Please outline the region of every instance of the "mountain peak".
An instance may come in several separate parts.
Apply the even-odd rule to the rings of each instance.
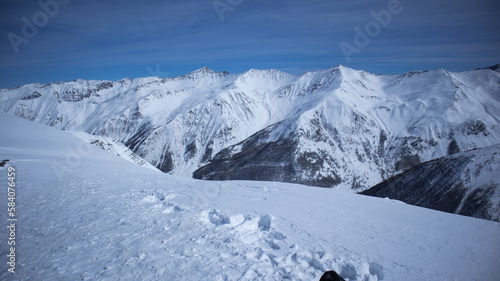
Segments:
[[[215,73],[215,71],[210,68],[206,66],[203,67],[192,72],[190,73]]]
[[[220,71],[220,72],[212,70],[212,69],[206,66],[205,66],[190,73],[188,74],[181,77],[184,77],[196,79],[200,78],[213,77],[222,77],[230,75],[227,71]]]
[[[267,76],[280,78],[278,77],[286,77],[293,76],[293,75],[286,72],[280,71],[282,70],[272,69],[263,70],[255,69],[251,69],[241,74],[240,77],[259,76],[263,76],[261,77]]]

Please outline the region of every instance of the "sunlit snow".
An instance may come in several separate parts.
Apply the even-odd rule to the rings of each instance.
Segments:
[[[5,280],[318,280],[324,271],[334,269],[347,280],[497,280],[500,273],[500,223],[444,213],[411,206],[397,201],[361,196],[348,192],[281,183],[236,181],[232,182],[201,181],[177,177],[139,166],[89,144],[68,133],[2,113],[0,117],[0,157],[10,159],[7,165],[15,166],[17,173],[18,204],[17,257],[16,275],[6,272],[6,227],[1,228],[0,252],[2,257],[0,279]],[[0,167],[0,186],[7,187],[7,170]],[[6,209],[0,213],[0,219],[5,225],[7,213]],[[1,192],[4,204],[7,192]]]

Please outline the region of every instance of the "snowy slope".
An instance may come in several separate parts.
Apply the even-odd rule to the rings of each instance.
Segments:
[[[8,115],[0,115],[0,128],[4,133],[0,141],[0,157],[9,159],[16,172],[18,194],[16,198],[18,219],[16,250],[17,263],[15,275],[8,274],[5,262],[0,263],[0,279],[9,280],[318,280],[324,270],[334,269],[347,280],[497,280],[500,272],[500,223],[439,212],[404,204],[400,202],[358,195],[343,191],[281,183],[236,181],[232,182],[200,181],[173,176],[135,165],[64,132]],[[3,188],[7,183],[6,168],[0,168]],[[7,241],[7,230],[1,227],[0,240]],[[0,255],[6,259],[7,247],[2,243]],[[0,221],[6,222],[7,212],[0,212]]]
[[[498,179],[500,172],[500,144],[489,147],[455,154],[421,164],[405,172],[362,192],[363,194],[400,200],[410,204],[485,219],[500,221],[500,183]]]
[[[328,187],[333,186],[363,190],[391,176],[408,169],[420,163],[446,155],[450,144],[454,142],[463,150],[491,145],[499,143],[500,89],[500,78],[497,72],[486,70],[458,73],[452,73],[442,70],[390,76],[378,75],[357,71],[340,66],[329,70],[306,74],[295,82],[279,91],[276,97],[296,104],[294,114],[283,121],[267,127],[237,144],[224,149],[213,158],[211,163],[194,172],[194,177],[202,179],[235,179],[276,180]]]
[[[226,72],[217,72],[205,67],[184,76],[163,79],[155,77],[122,80],[115,82],[82,80],[44,85],[32,84],[13,89],[0,90],[0,111],[63,129],[68,129],[111,138],[124,144],[135,153],[162,171],[177,175],[209,179],[241,179],[274,180],[348,189],[362,190],[422,162],[445,156],[450,143],[456,142],[462,151],[500,143],[500,112],[500,73],[491,69],[486,69],[456,73],[440,70],[407,73],[399,75],[377,75],[340,66],[332,68],[295,76],[276,70],[251,70],[234,76]],[[281,158],[274,157],[277,146],[283,146]],[[255,166],[268,172],[261,174]],[[259,150],[259,158],[252,157]],[[227,171],[228,165],[234,169]]]
[[[123,144],[122,143],[108,137],[101,136],[97,135],[91,135],[84,132],[79,131],[75,131],[70,133],[88,143],[96,146],[100,148],[111,152],[116,155],[121,157],[126,160],[136,164],[140,166],[155,170],[158,170],[149,163],[140,157]]]

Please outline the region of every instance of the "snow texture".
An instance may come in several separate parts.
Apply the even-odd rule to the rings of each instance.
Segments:
[[[174,176],[136,165],[77,138],[72,134],[9,115],[0,115],[0,153],[17,172],[17,204],[18,224],[16,245],[18,262],[15,276],[7,272],[5,261],[0,263],[0,279],[5,280],[318,280],[324,271],[334,269],[346,280],[468,280],[495,281],[500,274],[500,223],[465,217],[412,206],[392,200],[363,196],[340,190],[324,189],[285,183],[238,181],[201,181]],[[2,167],[0,184],[5,190],[7,182],[7,167]],[[7,241],[7,229],[1,227],[0,241]],[[6,243],[1,243],[0,256],[6,258]],[[0,213],[0,220],[6,222],[7,211]],[[3,203],[7,192],[2,192]]]

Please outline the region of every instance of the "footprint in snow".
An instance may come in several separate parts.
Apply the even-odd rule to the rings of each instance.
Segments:
[[[262,216],[261,216],[258,222],[258,226],[260,230],[264,231],[268,231],[270,229],[271,225],[271,216],[267,214]]]
[[[231,223],[229,217],[219,214],[216,209],[212,209],[208,214],[208,218],[211,223],[217,226],[218,226]]]
[[[295,244],[290,246],[287,242],[287,236],[273,227],[273,217],[268,214],[257,216],[248,216],[240,214],[229,216],[215,209],[211,209],[202,212],[201,217],[202,221],[218,229],[209,240],[216,239],[222,246],[218,249],[228,249],[219,255],[223,261],[229,257],[240,256],[249,266],[241,275],[240,280],[266,280],[265,276],[280,280],[307,280],[313,277],[317,280],[325,271],[333,269],[347,280],[352,281],[371,281],[384,279],[383,267],[376,263],[371,263],[364,260],[348,257],[335,257],[326,252],[303,249]]]
[[[138,193],[139,198],[135,197],[133,189],[130,194],[125,197],[133,200],[137,200],[144,203],[156,204],[152,208],[156,209],[160,209],[164,208],[162,212],[164,214],[168,214],[176,212],[184,211],[185,208],[174,204],[169,201],[178,196],[178,193],[169,193],[167,194],[161,190],[143,190]]]

